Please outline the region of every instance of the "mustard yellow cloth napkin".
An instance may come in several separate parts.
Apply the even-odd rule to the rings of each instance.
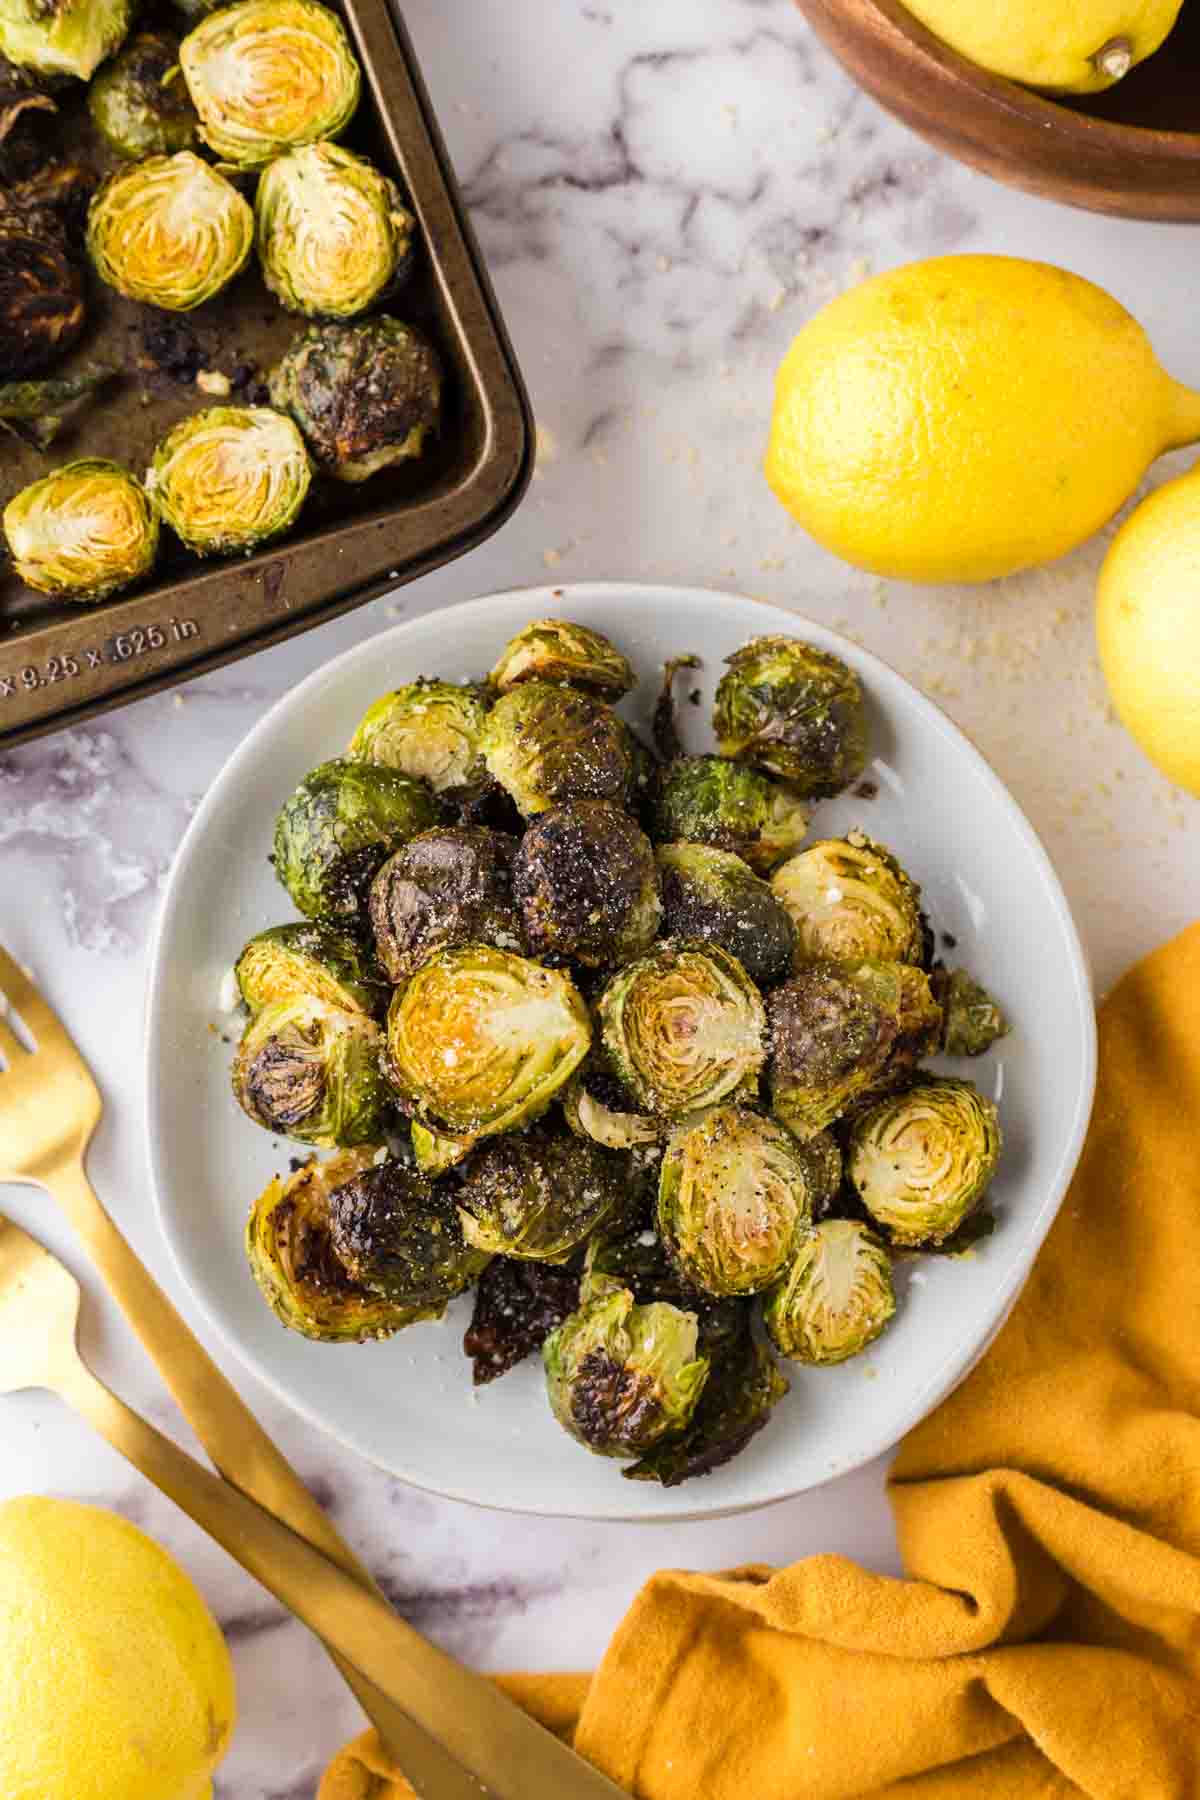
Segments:
[[[640,1593],[594,1677],[511,1677],[502,1684],[526,1708],[642,1800],[841,1800],[864,1795],[920,1800],[1039,1800],[1084,1794],[1095,1800],[1195,1800],[1200,1794],[1200,924],[1136,966],[1102,1007],[1098,1103],[1080,1170],[1020,1302],[988,1356],[961,1387],[901,1445],[889,1484],[908,1580],[879,1577],[835,1556],[818,1556],[779,1571],[756,1565],[718,1575],[660,1572]],[[318,1800],[399,1800],[411,1792],[370,1735],[343,1750],[326,1774]]]

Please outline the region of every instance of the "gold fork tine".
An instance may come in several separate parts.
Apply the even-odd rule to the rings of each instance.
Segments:
[[[55,1037],[68,1038],[64,1028],[31,979],[9,953],[0,944],[0,996],[6,997],[10,1007],[18,1013],[39,1045],[47,1044]],[[0,1003],[0,1014],[4,1010]]]

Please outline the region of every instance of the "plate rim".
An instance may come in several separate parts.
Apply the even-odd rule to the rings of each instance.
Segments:
[[[150,935],[144,1003],[143,1134],[155,1219],[182,1287],[218,1339],[275,1399],[339,1447],[420,1491],[500,1514],[656,1526],[728,1517],[780,1504],[848,1475],[892,1450],[966,1378],[990,1348],[1012,1312],[1065,1197],[1083,1149],[1095,1097],[1098,1045],[1094,991],[1087,951],[1053,861],[1020,804],[971,738],[937,703],[878,654],[826,624],[778,604],[721,588],[688,584],[584,580],[562,584],[538,583],[503,589],[447,606],[431,608],[375,633],[326,660],[278,698],[233,748],[206,789],[173,855]],[[902,1411],[899,1429],[893,1424],[845,1462],[816,1479],[731,1504],[695,1505],[649,1514],[626,1510],[601,1498],[588,1506],[487,1501],[469,1488],[419,1478],[368,1451],[295,1394],[221,1319],[190,1275],[168,1220],[166,1150],[158,1124],[158,1073],[163,1032],[164,944],[182,889],[182,873],[190,846],[219,810],[227,783],[281,716],[298,708],[343,664],[401,640],[416,625],[432,618],[466,620],[536,596],[568,613],[574,596],[598,603],[635,596],[710,606],[723,600],[757,608],[798,636],[810,631],[866,666],[901,684],[934,729],[966,757],[1004,805],[1041,876],[1070,951],[1070,974],[1082,1036],[1082,1055],[1071,1126],[1056,1171],[1030,1224],[1027,1252],[997,1291],[993,1322],[979,1342],[941,1361]]]

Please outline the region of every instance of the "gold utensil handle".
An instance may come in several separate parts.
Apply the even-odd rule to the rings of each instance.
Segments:
[[[436,1718],[441,1740],[460,1763],[499,1800],[628,1800],[613,1783],[529,1718],[490,1683],[471,1673],[424,1639],[395,1614],[382,1597],[362,1585],[250,1499],[215,1476],[112,1394],[76,1357],[57,1373],[57,1391],[116,1449],[233,1555],[253,1576],[381,1690],[403,1689],[406,1704],[418,1718]]]

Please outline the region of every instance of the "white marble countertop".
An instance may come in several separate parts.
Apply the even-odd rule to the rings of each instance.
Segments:
[[[1099,544],[1048,570],[974,594],[886,585],[846,570],[792,529],[758,475],[774,367],[793,332],[822,301],[869,271],[928,254],[974,248],[1050,258],[1105,284],[1145,322],[1173,373],[1200,383],[1200,353],[1185,231],[1100,220],[1011,193],[939,158],[854,91],[785,0],[527,0],[516,6],[408,0],[407,17],[490,263],[541,425],[540,467],[527,503],[493,541],[439,574],[256,659],[0,758],[0,938],[37,973],[99,1074],[108,1106],[90,1163],[97,1186],[156,1273],[180,1292],[152,1215],[141,1136],[145,951],[162,878],[197,799],[248,727],[297,679],[390,621],[503,587],[585,577],[688,582],[758,593],[854,633],[936,696],[989,756],[1043,836],[1074,904],[1102,991],[1131,959],[1200,913],[1200,808],[1153,773],[1107,712],[1091,644],[1090,607]],[[246,1393],[409,1617],[463,1657],[486,1667],[591,1665],[642,1577],[661,1564],[719,1566],[837,1549],[888,1569],[896,1562],[880,1463],[814,1494],[749,1517],[671,1528],[549,1523],[498,1516],[412,1492],[316,1437],[243,1379]],[[325,1759],[359,1725],[355,1707],[319,1648],[219,1552],[50,1401],[23,1395],[0,1411],[0,1494],[51,1491],[114,1504],[175,1550],[197,1577],[229,1633],[239,1668],[243,1721],[217,1791],[226,1800],[308,1800]],[[100,1370],[135,1404],[175,1430],[174,1414],[57,1220],[30,1190],[0,1188],[0,1205],[66,1255],[88,1290],[84,1339]]]

